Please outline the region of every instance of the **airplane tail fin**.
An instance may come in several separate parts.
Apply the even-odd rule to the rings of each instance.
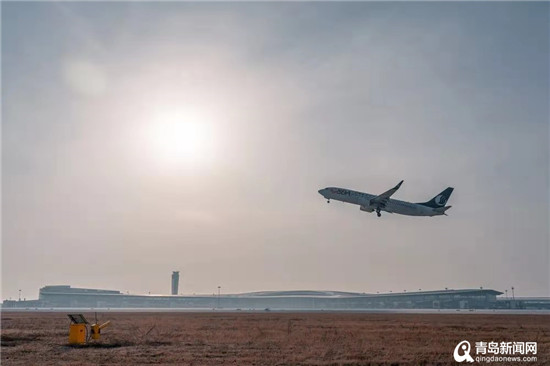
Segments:
[[[452,206],[445,207],[445,205],[450,197],[454,189],[455,188],[449,187],[448,187],[429,201],[422,203],[418,203],[418,204],[429,207],[434,208],[444,208],[443,212]]]

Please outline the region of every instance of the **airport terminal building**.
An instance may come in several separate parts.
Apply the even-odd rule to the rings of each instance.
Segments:
[[[468,289],[375,294],[329,291],[271,291],[226,295],[139,295],[125,294],[115,290],[75,288],[68,285],[59,285],[40,288],[38,300],[26,301],[5,301],[2,307],[76,308],[163,308],[206,309],[277,310],[351,310],[374,309],[486,309],[507,308],[496,298],[503,293],[490,289]]]

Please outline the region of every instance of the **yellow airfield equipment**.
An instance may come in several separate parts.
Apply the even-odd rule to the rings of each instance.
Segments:
[[[100,335],[101,329],[105,328],[106,327],[110,324],[110,321],[108,321],[100,325],[97,322],[91,325],[91,335],[92,339],[96,340],[100,339]]]
[[[102,329],[110,325],[110,320],[100,325],[97,320],[97,312],[95,318],[96,318],[95,323],[90,325],[89,323],[82,314],[68,314],[68,316],[71,321],[69,332],[69,344],[74,345],[82,345],[86,343],[91,339],[96,340],[100,339],[101,328]]]
[[[86,319],[84,318],[82,314],[68,314],[68,316],[71,321],[69,332],[69,344],[78,345],[85,344],[87,339],[87,327],[88,323]]]

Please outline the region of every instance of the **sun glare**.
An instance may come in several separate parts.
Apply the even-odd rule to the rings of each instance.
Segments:
[[[177,110],[179,111],[175,111],[163,112],[154,117],[148,133],[155,155],[165,163],[191,165],[203,163],[212,154],[213,138],[210,123],[205,117],[195,112]]]

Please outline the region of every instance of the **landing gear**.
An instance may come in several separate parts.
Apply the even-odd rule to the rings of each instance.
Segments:
[[[330,203],[330,199],[327,199],[327,203]]]
[[[378,217],[382,217],[381,216],[380,208],[377,208],[376,211]]]

